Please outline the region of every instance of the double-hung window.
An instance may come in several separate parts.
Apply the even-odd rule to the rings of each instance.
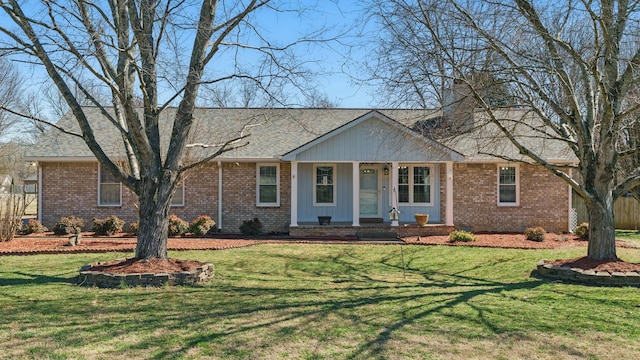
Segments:
[[[184,206],[184,180],[178,184],[176,189],[171,200],[171,206]]]
[[[498,206],[519,206],[519,181],[518,166],[508,166],[500,165],[498,168]]]
[[[336,179],[335,172],[336,168],[335,165],[314,165],[314,205],[319,206],[331,206],[335,205],[335,189]]]
[[[257,182],[257,203],[256,201],[257,206],[280,206],[279,175],[279,164],[258,164],[256,172]]]
[[[426,205],[432,203],[432,168],[429,166],[405,165],[401,165],[398,170],[398,199],[399,203],[409,204]]]
[[[121,184],[110,172],[99,165],[99,169],[98,200],[98,206],[121,206]]]

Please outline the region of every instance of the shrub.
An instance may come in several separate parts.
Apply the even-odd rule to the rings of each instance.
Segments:
[[[133,234],[137,236],[139,232],[139,222],[133,222],[129,224],[130,229]]]
[[[190,232],[197,236],[202,236],[207,235],[210,231],[216,224],[216,222],[206,215],[202,215],[197,218],[191,223],[190,228]]]
[[[168,232],[169,236],[173,236],[182,235],[186,234],[189,230],[189,223],[175,215],[171,214],[169,218],[169,227]]]
[[[82,219],[74,216],[70,216],[68,217],[63,217],[58,220],[53,229],[54,234],[59,235],[77,234],[81,232],[83,227],[84,227],[84,223]]]
[[[92,231],[96,233],[94,235],[111,236],[122,231],[124,225],[124,221],[114,215],[113,215],[105,219],[100,219],[94,218]]]
[[[36,233],[43,233],[49,230],[38,221],[39,220],[34,219],[30,219],[27,224],[23,227],[21,228],[20,233],[21,234],[26,235]]]
[[[455,230],[449,234],[449,241],[452,242],[459,242],[457,241],[466,242],[471,242],[476,241],[476,237],[473,233],[462,230]]]
[[[525,235],[527,240],[530,240],[540,242],[544,241],[546,233],[545,229],[541,227],[534,227],[532,228],[527,228],[525,231]]]
[[[589,235],[589,224],[585,222],[577,226],[574,231],[577,236],[581,239],[588,239]]]
[[[259,219],[257,217],[252,220],[249,220],[243,221],[242,225],[239,228],[242,234],[248,236],[253,236],[260,235],[262,232],[262,225]]]

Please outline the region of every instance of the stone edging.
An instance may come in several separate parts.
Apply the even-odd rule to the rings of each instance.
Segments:
[[[84,265],[80,270],[78,281],[78,285],[89,286],[94,286],[102,288],[134,287],[138,286],[157,287],[167,285],[176,285],[193,284],[202,282],[214,276],[214,269],[213,264],[207,263],[193,271],[189,271],[166,273],[144,273],[118,274],[95,271],[86,270],[95,265],[99,265],[100,263]]]
[[[640,287],[640,274],[637,272],[617,272],[586,270],[578,268],[573,268],[547,264],[545,260],[540,260],[537,264],[537,274],[543,278],[583,283],[594,285],[611,286],[627,286]]]

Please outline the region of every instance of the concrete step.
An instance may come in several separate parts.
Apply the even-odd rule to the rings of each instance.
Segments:
[[[396,233],[392,231],[378,230],[359,230],[356,234],[358,240],[365,241],[374,241],[395,242],[402,242],[398,237]]]

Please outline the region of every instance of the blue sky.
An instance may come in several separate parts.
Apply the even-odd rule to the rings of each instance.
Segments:
[[[300,14],[295,12],[259,13],[258,23],[266,30],[265,35],[272,42],[283,44],[290,42],[318,28],[324,28],[330,30],[325,36],[329,37],[339,34],[343,34],[339,42],[329,42],[306,46],[297,47],[296,55],[308,61],[308,66],[319,75],[315,79],[318,85],[316,90],[338,104],[339,107],[360,108],[372,107],[378,102],[372,95],[375,89],[353,80],[363,77],[360,62],[372,52],[365,45],[366,38],[358,35],[365,23],[361,9],[362,2],[347,0],[284,0],[275,2],[276,5],[282,3],[291,8],[308,7],[308,10]],[[47,74],[40,68],[29,67],[19,62],[13,62],[19,66],[30,90],[34,92],[51,85],[46,83]],[[9,24],[3,12],[0,19],[3,24]],[[225,66],[222,62],[214,66]]]

